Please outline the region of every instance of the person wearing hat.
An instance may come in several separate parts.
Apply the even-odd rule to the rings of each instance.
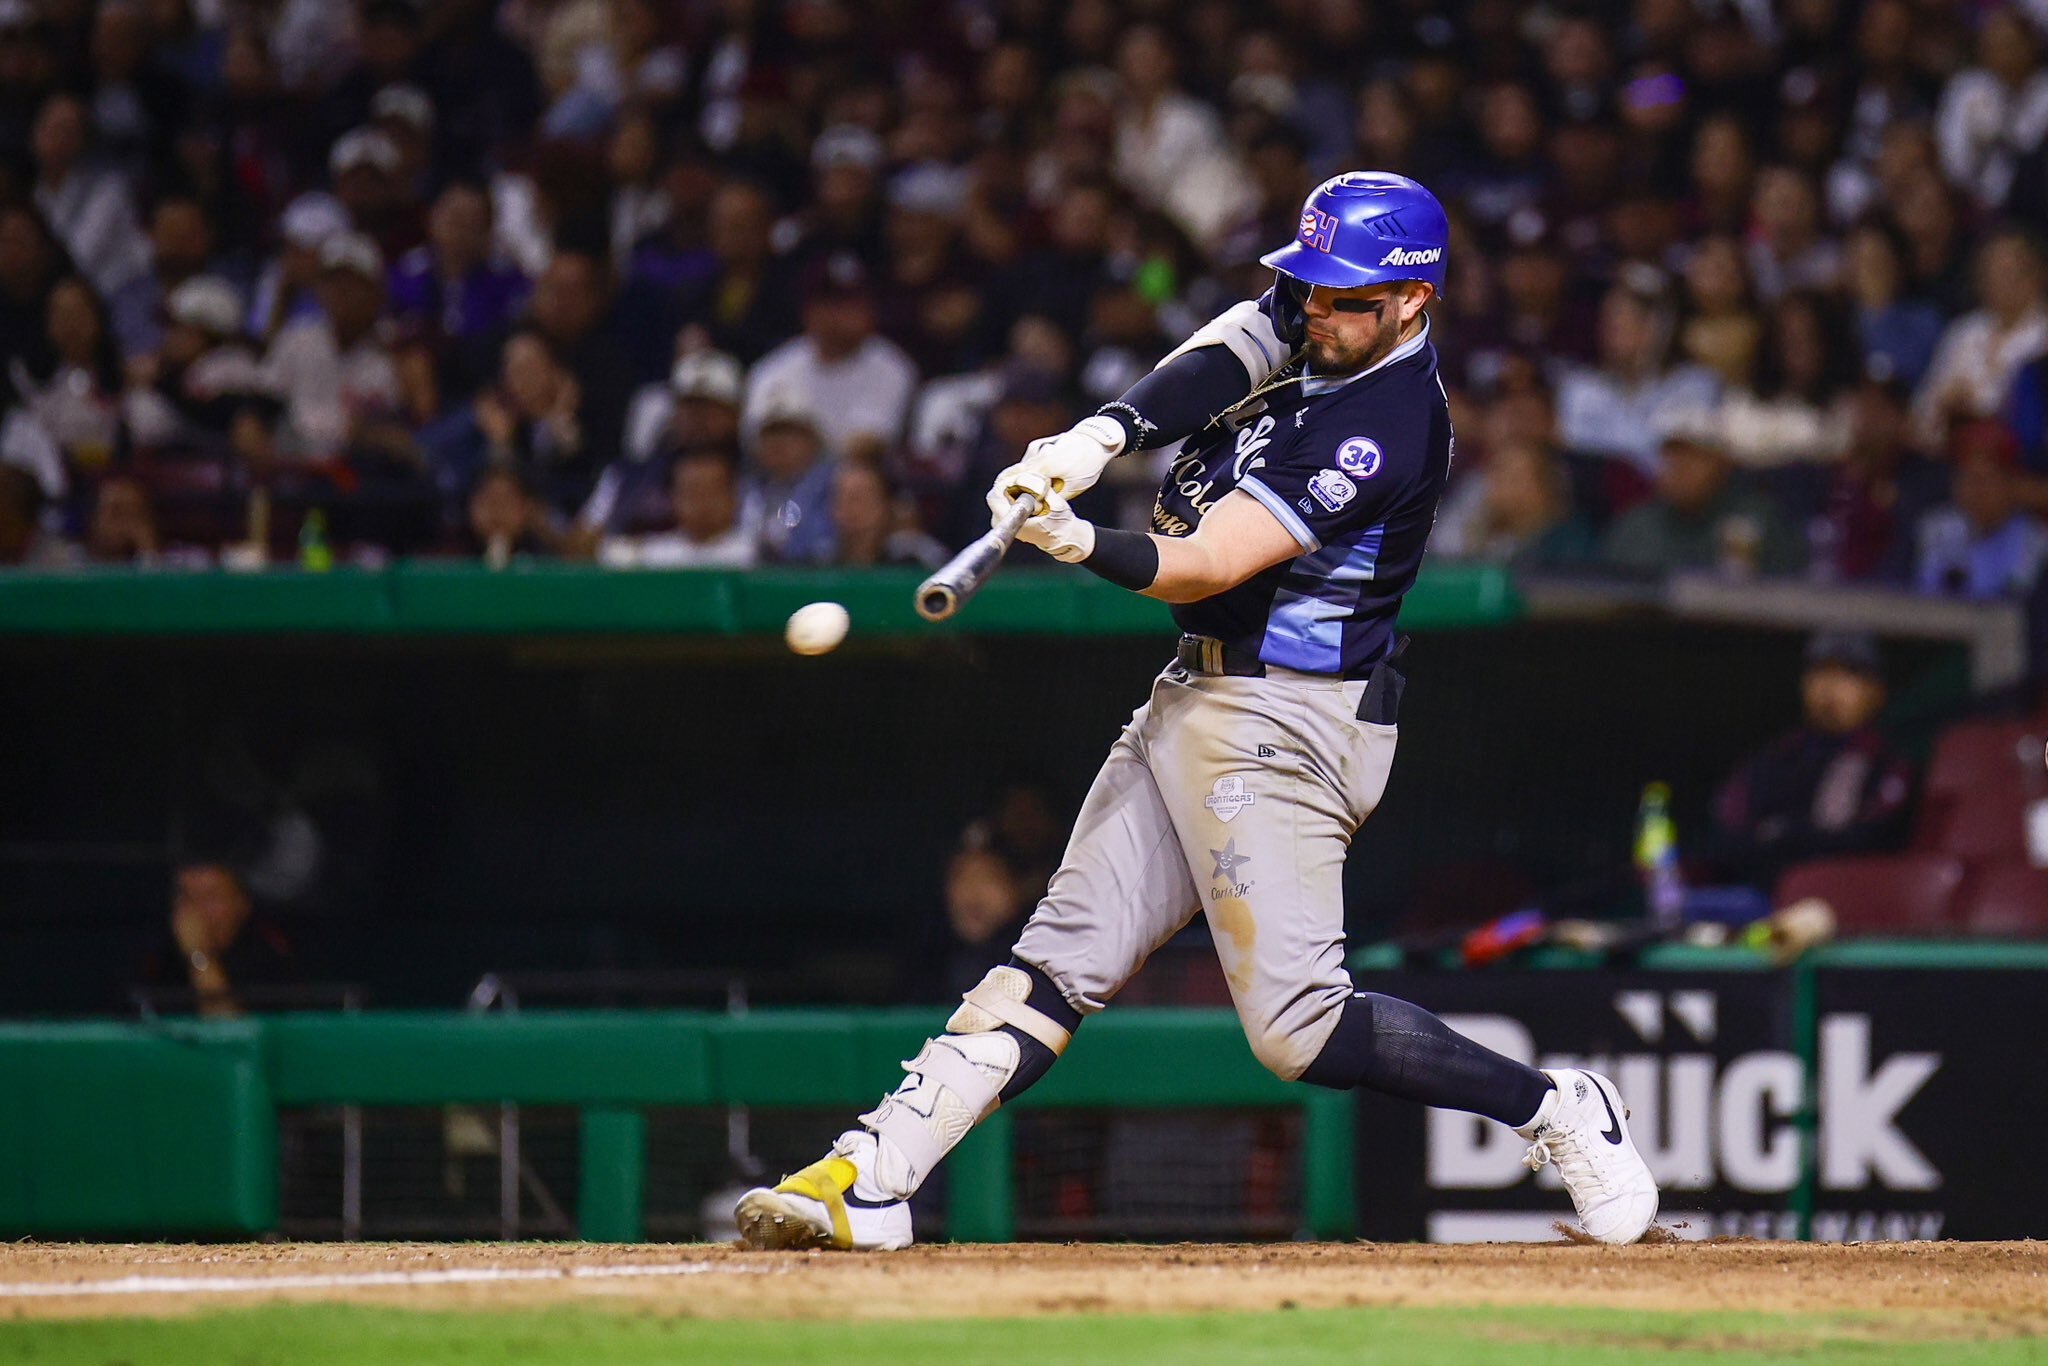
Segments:
[[[708,448],[724,451],[735,462],[739,451],[738,430],[743,374],[739,361],[721,351],[698,349],[681,353],[666,384],[644,386],[635,396],[627,414],[624,451],[603,470],[576,519],[579,526],[596,532],[660,522],[670,511],[670,496],[662,481],[668,466],[685,451]]]
[[[802,278],[803,333],[764,355],[750,374],[742,427],[749,440],[761,428],[766,395],[792,393],[805,395],[814,420],[831,452],[844,456],[864,444],[892,445],[901,433],[919,378],[916,366],[899,346],[874,332],[877,321],[873,284],[867,263],[856,253],[840,250],[811,263]]]
[[[1878,642],[1868,632],[1829,630],[1815,634],[1806,646],[1801,677],[1803,723],[1739,765],[1715,795],[1710,833],[1690,857],[1708,879],[1750,885],[1768,895],[1780,875],[1793,864],[1812,859],[1900,847],[1905,840],[1915,770],[1872,725],[1887,698]]]
[[[2048,557],[2048,535],[2036,517],[2018,503],[2017,440],[2002,423],[1986,420],[1959,426],[1950,444],[1954,471],[1950,503],[1924,515],[1918,525],[1914,585],[1922,593],[1977,599],[2023,596],[2034,586]]]
[[[364,125],[345,134],[334,143],[329,156],[329,172],[333,193],[346,210],[356,228],[371,235],[383,251],[397,253],[418,243],[422,235],[417,203],[404,178],[404,157],[397,143],[380,128]]]
[[[320,248],[317,293],[321,313],[284,327],[266,354],[263,367],[264,384],[286,404],[285,451],[309,460],[337,456],[359,434],[362,424],[392,417],[399,411],[401,394],[396,363],[377,332],[385,300],[383,257],[373,240],[352,231],[332,237]]]
[[[247,328],[250,334],[267,343],[289,324],[319,314],[314,288],[320,272],[320,251],[329,239],[352,230],[351,218],[338,199],[323,191],[310,191],[293,198],[278,220],[279,251],[260,272],[253,292]]]
[[[146,387],[131,388],[125,398],[127,422],[136,442],[145,448],[173,444],[223,444],[240,396],[259,390],[263,379],[259,358],[243,331],[243,305],[240,295],[225,278],[202,274],[182,282],[165,299],[162,311],[162,339],[156,354],[153,378]]]
[[[834,472],[816,409],[802,391],[784,387],[748,395],[759,422],[753,437],[751,462],[744,485],[743,522],[757,538],[764,559],[784,563],[818,564],[829,558],[835,540],[830,511]]]
[[[1721,569],[1733,575],[1781,575],[1796,572],[1803,564],[1804,550],[1773,501],[1733,482],[1733,464],[1715,412],[1708,410],[1669,417],[1660,446],[1661,459],[1653,495],[1610,524],[1601,542],[1600,559],[1607,567],[1639,574],[1664,574],[1684,570]]]

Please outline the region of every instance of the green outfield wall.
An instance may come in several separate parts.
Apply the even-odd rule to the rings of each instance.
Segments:
[[[996,575],[953,621],[935,627],[918,619],[911,604],[920,570],[617,571],[582,565],[530,564],[493,572],[465,562],[403,561],[382,569],[341,569],[326,573],[140,572],[124,569],[0,574],[0,633],[63,635],[576,635],[607,634],[720,635],[779,634],[789,613],[808,602],[830,599],[846,605],[859,632],[967,631],[1033,635],[1118,635],[1172,631],[1167,607],[1087,575],[1026,570]],[[1501,624],[1521,615],[1506,572],[1498,567],[1446,565],[1424,573],[1403,604],[1403,625],[1423,629]]]

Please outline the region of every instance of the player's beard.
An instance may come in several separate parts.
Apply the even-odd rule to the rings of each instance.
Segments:
[[[1303,354],[1311,374],[1330,377],[1346,377],[1363,372],[1392,352],[1401,340],[1401,323],[1393,316],[1394,310],[1391,306],[1380,314],[1368,341],[1363,346],[1345,346],[1341,344],[1308,340]]]

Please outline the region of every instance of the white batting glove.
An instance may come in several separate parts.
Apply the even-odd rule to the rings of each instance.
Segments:
[[[1068,498],[1078,497],[1096,484],[1108,462],[1125,449],[1125,429],[1113,419],[1099,414],[1086,418],[1065,432],[1035,440],[1027,446],[1020,468],[1046,477],[1052,489]]]
[[[1046,487],[1043,477],[1027,473],[1016,476],[1025,482],[1019,487],[1024,496],[1035,498],[1043,510],[1023,523],[1018,533],[1019,539],[1066,563],[1078,563],[1092,554],[1096,540],[1096,529],[1092,523],[1075,515],[1064,496]],[[1012,501],[1005,480],[999,478],[986,497],[994,523],[1008,511]]]

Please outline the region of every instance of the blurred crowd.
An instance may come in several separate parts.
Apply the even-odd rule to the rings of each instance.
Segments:
[[[1848,0],[1470,0],[1452,8],[1395,0],[3,0],[0,8],[0,563],[327,564],[414,554],[591,558],[610,565],[929,564],[979,530],[982,486],[1024,446],[1112,399],[1197,324],[1268,282],[1257,254],[1290,239],[1303,195],[1325,175],[1365,166],[1415,175],[1453,214],[1452,272],[1434,324],[1461,441],[1434,548],[1439,556],[1649,576],[1680,569],[1879,582],[1972,599],[2029,593],[2048,553],[2048,265],[2048,3]],[[1164,455],[1115,464],[1092,515],[1142,527]]]

